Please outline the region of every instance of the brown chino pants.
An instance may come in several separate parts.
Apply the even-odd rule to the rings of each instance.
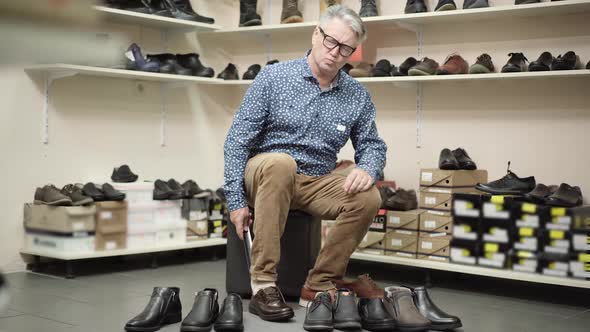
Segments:
[[[342,189],[346,176],[339,174],[330,174],[323,176],[309,176],[296,173],[297,165],[292,157],[283,153],[264,153],[251,158],[248,162],[245,171],[245,184],[248,201],[254,207],[255,219],[254,233],[255,237],[251,253],[251,267],[250,272],[252,280],[261,281],[277,281],[276,269],[280,258],[280,239],[284,231],[289,209],[297,209],[326,220],[336,220],[336,225],[331,231],[316,261],[313,269],[309,272],[305,286],[313,290],[321,291],[333,288],[332,279],[340,279],[344,275],[351,255],[363,238],[379,208],[381,202],[378,190],[373,186],[367,191],[349,195]]]

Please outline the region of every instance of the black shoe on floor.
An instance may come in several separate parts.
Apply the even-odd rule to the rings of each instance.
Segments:
[[[567,207],[573,207],[577,206],[582,205],[583,199],[581,190],[578,186],[573,187],[563,182],[559,187],[556,192],[549,196],[545,200],[545,204],[552,206]]]
[[[104,193],[105,201],[122,201],[126,198],[126,194],[119,191],[114,188],[113,187],[113,186],[108,183],[104,183],[102,187],[102,192]]]
[[[79,206],[91,204],[95,201],[90,197],[85,195],[80,188],[72,184],[68,184],[62,188],[61,193],[69,197],[72,202],[72,206]]]
[[[393,331],[395,328],[395,322],[394,320],[385,309],[381,298],[361,298],[358,302],[358,312],[361,318],[362,329],[372,331]]]
[[[567,51],[563,56],[561,55],[554,59],[551,65],[551,70],[571,70],[578,69],[582,67],[579,57],[576,53],[572,51]]]
[[[90,183],[87,183],[83,186],[82,191],[85,195],[90,197],[95,201],[104,201],[105,199],[105,195],[100,188],[93,183],[89,182]]]
[[[217,78],[223,79],[226,80],[239,80],[239,75],[237,69],[235,65],[231,63],[229,63],[225,69],[220,73],[218,74]]]
[[[424,2],[424,0],[407,0],[406,7],[405,5],[404,13],[409,14],[416,13],[427,12],[427,8]]]
[[[242,79],[245,80],[253,80],[257,76],[261,69],[261,66],[258,64],[254,64],[250,66],[249,66],[246,72],[244,72]]]
[[[117,168],[114,168],[111,176],[111,180],[114,182],[119,183],[127,183],[134,182],[138,179],[138,175],[134,174],[130,169],[128,165],[123,165]]]
[[[539,57],[538,59],[534,61],[529,64],[529,71],[549,71],[551,70],[551,66],[554,60],[554,58],[550,52],[543,52]]]
[[[176,54],[176,58],[179,64],[184,67],[191,69],[193,76],[204,77],[210,77],[210,78],[214,77],[214,72],[213,68],[204,66],[200,60],[199,54],[195,53],[189,53],[187,54]]]
[[[532,191],[524,195],[524,198],[528,201],[532,203],[540,204],[544,204],[546,198],[556,192],[558,188],[556,185],[547,186],[543,184],[538,183]]]
[[[510,162],[508,162],[507,174],[502,178],[485,184],[479,183],[475,186],[477,190],[496,195],[522,195],[531,192],[534,188],[536,184],[534,176],[524,178],[520,178],[514,173],[510,171]]]
[[[124,328],[126,331],[141,332],[149,332],[156,331],[165,325],[172,324],[182,321],[182,310],[179,293],[179,288],[175,287],[155,287],[149,302],[142,312],[127,322]]]
[[[319,292],[312,302],[308,305],[304,322],[302,327],[307,331],[332,331],[334,327],[333,310],[332,299],[329,292]]]
[[[436,6],[434,11],[442,11],[455,10],[458,8],[453,0],[439,0],[438,4]]]
[[[216,289],[206,288],[201,291],[199,291],[195,297],[194,303],[192,309],[182,322],[180,329],[181,332],[203,332],[210,331],[219,314],[218,293]]]
[[[376,0],[361,0],[361,7],[359,11],[359,16],[362,17],[369,17],[378,16],[378,12],[376,4]]]
[[[461,148],[458,148],[454,150],[453,149],[452,153],[454,157],[455,157],[459,164],[459,168],[463,170],[476,170],[477,168],[476,164],[470,157],[465,150]]]
[[[422,286],[411,289],[413,294],[414,302],[420,313],[423,316],[431,322],[430,330],[442,331],[449,330],[453,330],[462,327],[462,322],[458,317],[448,314],[436,306],[436,305],[431,299],[425,287]]]
[[[439,157],[439,169],[444,170],[456,170],[460,169],[460,165],[459,162],[451,150],[447,148],[446,148],[442,150],[441,151]]]
[[[334,328],[340,330],[361,330],[361,319],[359,315],[355,298],[355,294],[351,291],[347,289],[338,289],[335,294],[335,301],[333,306]]]
[[[167,183],[168,187],[173,191],[170,196],[169,199],[175,200],[177,199],[190,198],[193,196],[190,196],[188,191],[177,181],[174,179],[170,179]]]
[[[237,293],[231,293],[227,295],[221,308],[217,319],[214,324],[215,331],[241,331],[244,329],[243,322],[243,314],[242,299]]]
[[[391,75],[390,73],[391,69],[391,63],[386,59],[382,59],[377,62],[375,66],[371,69],[370,74],[371,77],[387,77]]]
[[[41,188],[37,188],[34,195],[34,204],[40,205],[63,206],[70,206],[73,204],[72,200],[69,196],[65,194],[53,185],[47,185]]]
[[[507,63],[507,64],[503,66],[501,72],[505,73],[510,72],[523,72],[527,70],[526,62],[529,60],[523,55],[525,54],[521,53],[509,53],[508,55],[510,58]]]

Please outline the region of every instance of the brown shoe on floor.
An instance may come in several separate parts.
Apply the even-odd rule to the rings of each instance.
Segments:
[[[358,279],[350,281],[348,280],[333,280],[333,281],[338,289],[343,288],[349,289],[355,293],[360,298],[384,298],[384,290],[377,285],[369,276],[368,274],[363,274],[358,277]]]
[[[278,288],[273,286],[274,287],[269,287],[259,290],[252,298],[249,305],[249,312],[253,314],[258,315],[261,319],[269,321],[285,321],[294,317],[294,312],[292,308],[287,305],[282,294]]]
[[[303,307],[307,307],[308,303],[313,301],[318,293],[321,293],[325,291],[315,291],[303,286],[301,289],[299,304],[299,305]],[[332,298],[332,302],[334,303],[336,288],[326,291],[329,292]]]

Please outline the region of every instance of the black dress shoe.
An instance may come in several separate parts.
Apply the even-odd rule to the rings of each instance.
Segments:
[[[170,199],[173,193],[173,190],[168,186],[167,182],[166,182],[159,179],[155,181],[154,186],[153,196],[153,200],[166,200]]]
[[[138,315],[127,322],[124,328],[128,331],[149,332],[156,331],[165,325],[180,322],[182,318],[182,309],[179,294],[179,288],[175,287],[155,287],[149,302],[143,311]]]
[[[114,168],[111,177],[112,181],[118,183],[125,183],[134,182],[138,179],[138,175],[134,174],[130,169],[128,165],[123,165],[117,168]]]
[[[455,157],[459,164],[459,168],[465,170],[476,170],[477,168],[476,164],[469,156],[465,150],[461,148],[458,148],[454,150],[453,149],[452,153],[454,157]]]
[[[581,63],[579,57],[574,51],[569,51],[563,55],[564,56],[560,55],[554,59],[551,65],[551,70],[571,70],[581,68]]]
[[[291,319],[294,315],[293,309],[287,305],[279,289],[273,286],[262,289],[259,290],[252,298],[249,305],[249,312],[253,314],[258,315],[261,319],[269,321],[285,321]]]
[[[186,191],[187,192],[189,197],[193,197],[195,195],[202,193],[204,190],[199,187],[197,183],[193,180],[186,180],[182,185],[182,186]]]
[[[335,294],[335,301],[333,308],[334,328],[341,330],[361,330],[361,319],[359,315],[355,298],[355,294],[351,291],[347,289],[338,289]]]
[[[458,317],[447,314],[433,303],[425,287],[417,287],[411,290],[413,291],[414,302],[420,313],[427,319],[431,321],[431,325],[430,329],[440,331],[456,329],[462,326],[462,322]]]
[[[375,0],[362,0],[361,3],[361,7],[359,11],[359,16],[362,17],[369,17],[378,16],[378,12]]]
[[[199,58],[199,54],[195,53],[189,53],[187,54],[177,54],[176,58],[179,64],[186,68],[192,69],[192,75],[202,77],[214,77],[214,72],[213,68],[204,66]]]
[[[262,24],[261,17],[256,12],[257,0],[240,0],[240,12],[239,25],[240,27],[255,26]]]
[[[565,183],[562,183],[556,192],[546,198],[545,201],[546,205],[565,207],[573,207],[581,205],[583,200],[581,190],[578,186],[573,187]]]
[[[122,201],[126,198],[126,194],[119,191],[113,188],[113,186],[108,183],[104,183],[102,187],[102,193],[103,191],[105,197],[105,201]]]
[[[386,59],[382,59],[377,62],[375,66],[371,69],[370,76],[373,77],[385,77],[390,76],[391,67],[391,63]]]
[[[172,192],[169,199],[175,199],[190,198],[189,192],[177,181],[174,179],[170,179],[167,183],[169,188],[172,189],[173,193]]]
[[[220,73],[218,74],[217,78],[220,78],[226,80],[239,80],[239,76],[235,65],[231,63],[229,63],[225,69]]]
[[[249,66],[247,70],[243,75],[242,79],[245,80],[253,80],[257,76],[261,69],[261,66],[258,64],[254,64],[250,66]]]
[[[434,11],[442,11],[455,10],[458,8],[453,0],[439,0],[439,1],[436,6]]]
[[[517,175],[509,170],[510,166],[510,162],[508,162],[507,174],[502,178],[485,184],[479,183],[476,185],[476,189],[488,193],[495,195],[523,195],[533,190],[536,184],[534,176],[523,178],[518,177]]]
[[[79,206],[91,204],[94,202],[92,198],[83,194],[82,189],[72,184],[67,184],[69,185],[64,186],[60,192],[64,195],[69,197],[71,200],[71,206]]]
[[[408,76],[408,73],[409,69],[417,65],[418,61],[413,57],[409,57],[398,67],[393,70],[392,69],[391,76]]]
[[[424,2],[424,0],[407,0],[407,2],[404,11],[407,14],[425,12],[427,11],[427,8]]]
[[[538,59],[534,61],[529,64],[529,71],[550,71],[551,69],[551,65],[554,59],[554,58],[550,52],[543,52],[539,57]]]
[[[304,322],[303,327],[306,331],[332,331],[334,327],[333,322],[333,308],[331,296],[329,292],[319,292],[312,302],[308,305]]]
[[[190,0],[174,0],[174,2],[177,8],[185,12],[194,16],[196,21],[204,23],[212,24],[216,21],[214,19],[209,17],[203,16],[197,13],[192,6]]]
[[[97,187],[94,183],[89,182],[84,185],[82,189],[84,195],[91,197],[94,201],[103,201],[105,200],[105,196],[101,189]]]
[[[170,74],[185,75],[187,76],[192,75],[192,70],[183,66],[179,64],[177,59],[175,55],[170,53],[164,53],[162,54],[148,54],[147,57],[149,61],[156,61],[160,63],[160,72]]]
[[[547,197],[551,195],[557,191],[558,187],[554,185],[549,186],[543,185],[545,184],[538,183],[532,191],[524,195],[524,197],[527,201],[538,204],[544,204]]]
[[[384,288],[386,295],[384,299],[384,306],[386,311],[388,312],[395,322],[397,330],[401,332],[412,332],[425,331],[429,330],[431,326],[431,322],[422,315],[414,302],[413,293],[409,288],[392,286]]]
[[[219,313],[218,297],[218,293],[216,289],[205,288],[196,295],[192,309],[182,322],[180,329],[181,332],[206,332],[210,331]]]
[[[231,293],[227,295],[222,306],[218,317],[214,324],[214,329],[217,331],[241,331],[244,329],[243,322],[243,318],[242,299],[237,293]]]
[[[455,156],[450,149],[446,148],[442,150],[441,150],[439,158],[439,169],[446,170],[456,170],[460,169],[460,165],[458,160],[457,160]]]
[[[372,331],[390,331],[395,329],[395,322],[388,312],[385,309],[381,298],[360,298],[358,304],[358,312],[361,318],[362,329]]]
[[[510,58],[507,63],[507,64],[502,67],[501,71],[502,73],[513,72],[523,72],[527,70],[526,62],[529,60],[523,55],[525,54],[521,53],[509,53],[508,55]]]
[[[205,17],[197,14],[192,11],[184,10],[180,8],[180,7],[176,5],[175,1],[171,0],[161,0],[172,16],[173,17],[179,19],[192,21],[206,23],[210,24],[215,22],[212,18]]]

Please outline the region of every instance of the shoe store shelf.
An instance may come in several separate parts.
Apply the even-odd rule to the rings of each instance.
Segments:
[[[190,21],[166,17],[156,15],[139,13],[127,10],[123,10],[101,6],[95,6],[94,9],[99,12],[103,19],[109,22],[131,24],[136,24],[149,27],[174,31],[184,32],[205,31],[211,31],[221,29],[222,27],[218,25]]]
[[[354,252],[351,259],[407,266],[428,269],[446,271],[476,275],[529,282],[590,289],[590,281],[579,279],[560,277],[548,276],[539,274],[519,272],[509,270],[489,268],[477,266],[465,265],[443,262],[437,262],[424,260],[367,254]]]
[[[169,246],[154,247],[137,249],[125,249],[113,250],[97,251],[86,253],[67,253],[51,251],[29,249],[24,248],[19,251],[22,254],[57,259],[69,261],[74,260],[95,258],[121,256],[171,251],[207,247],[219,246],[226,245],[227,241],[225,238],[209,238],[211,239],[196,240],[180,244]]]

